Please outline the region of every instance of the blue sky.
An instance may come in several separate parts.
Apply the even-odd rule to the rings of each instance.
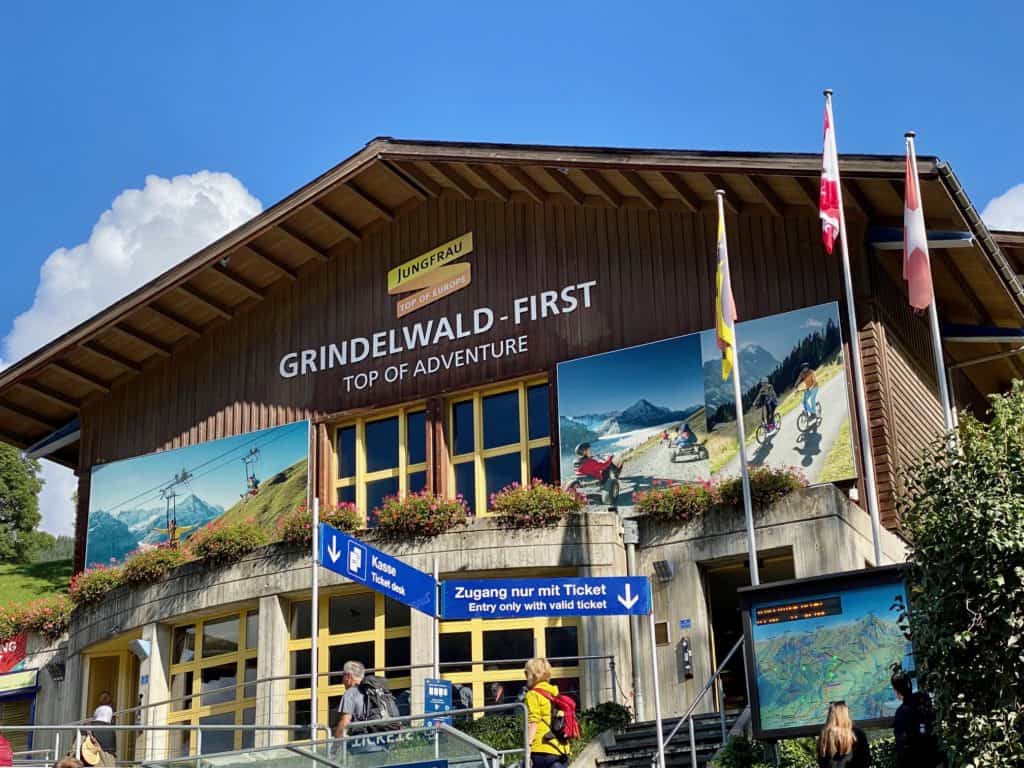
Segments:
[[[1024,3],[1006,1],[968,5],[943,1],[831,5],[819,2],[645,3],[562,2],[478,3],[291,3],[231,0],[153,4],[8,1],[0,3],[0,140],[5,148],[0,196],[4,290],[0,292],[0,367],[17,359],[339,162],[374,136],[732,150],[821,151],[822,87],[834,88],[840,152],[902,153],[904,130],[918,130],[920,154],[937,154],[951,162],[978,208],[1024,182],[1024,155],[1017,133],[1024,116],[1019,49]],[[70,532],[72,475],[48,464],[43,509],[45,529]],[[1024,186],[1003,201],[1003,221],[1024,223]]]
[[[736,333],[741,346],[758,345],[765,349],[781,362],[797,343],[809,334],[823,330],[829,318],[838,325],[838,304],[831,302],[825,304],[752,320],[737,322]],[[704,359],[721,356],[717,347],[714,330],[700,333]]]
[[[755,641],[766,640],[787,633],[804,633],[811,629],[824,628],[857,621],[872,612],[881,617],[890,616],[894,622],[898,615],[895,611],[889,611],[894,595],[903,593],[903,587],[889,584],[848,590],[849,591],[824,593],[820,595],[809,596],[802,599],[814,599],[840,595],[842,602],[842,614],[812,619],[799,620],[755,627],[754,635]],[[780,604],[780,602],[765,603],[763,607]]]
[[[136,509],[163,508],[159,489],[184,469],[194,475],[190,482],[175,489],[182,496],[194,494],[207,502],[227,509],[237,502],[245,488],[245,466],[241,458],[254,447],[260,449],[259,464],[254,466],[257,477],[262,482],[307,456],[309,441],[308,422],[302,421],[284,426],[180,449],[152,454],[102,465],[94,470],[90,494],[90,511],[105,510],[116,516],[120,512]]]
[[[704,391],[699,333],[684,336],[575,360],[558,366],[559,413],[568,416],[588,415],[626,409],[642,398],[658,406],[681,410],[704,403]]]

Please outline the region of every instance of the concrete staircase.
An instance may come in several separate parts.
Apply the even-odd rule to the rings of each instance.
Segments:
[[[657,752],[657,739],[655,725],[653,721],[630,724],[623,732],[616,734],[614,744],[606,748],[606,757],[598,761],[599,768],[651,768]],[[695,738],[698,766],[704,768],[722,744],[720,714],[694,715]],[[684,723],[670,743],[666,745],[666,768],[690,768],[691,762],[688,725]],[[726,731],[731,730],[741,713],[737,711],[726,712]],[[666,737],[677,724],[678,718],[664,720],[664,733]]]

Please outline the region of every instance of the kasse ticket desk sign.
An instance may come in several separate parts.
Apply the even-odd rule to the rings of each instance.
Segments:
[[[433,617],[437,613],[436,583],[432,575],[421,571],[322,522],[319,527],[319,561],[325,568],[366,586],[414,609]]]

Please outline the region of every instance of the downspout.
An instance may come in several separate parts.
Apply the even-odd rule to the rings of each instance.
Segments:
[[[641,617],[636,615],[629,615],[630,629],[630,664],[635,711],[634,716],[636,721],[640,721],[644,715],[644,699],[640,682],[640,668],[642,633]],[[627,576],[637,576],[637,564],[636,547],[639,541],[639,531],[637,521],[629,517],[622,520],[623,528],[623,539],[625,547]]]

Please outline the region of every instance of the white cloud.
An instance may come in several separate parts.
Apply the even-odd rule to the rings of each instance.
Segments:
[[[821,321],[813,318],[809,318],[800,326],[803,328],[823,328],[825,324]]]
[[[981,213],[981,217],[989,228],[997,230],[1009,230],[1024,231],[1024,183],[1012,187],[1004,193],[990,200]]]
[[[0,369],[28,354],[134,290],[259,213],[263,205],[231,174],[202,171],[169,179],[148,175],[143,188],[122,191],[94,225],[88,241],[69,248],[59,248],[49,255],[40,270],[40,278],[32,306],[15,319],[0,348]],[[40,500],[44,531],[71,534],[75,520],[71,496],[77,485],[72,471],[48,461],[42,462],[45,484]]]

